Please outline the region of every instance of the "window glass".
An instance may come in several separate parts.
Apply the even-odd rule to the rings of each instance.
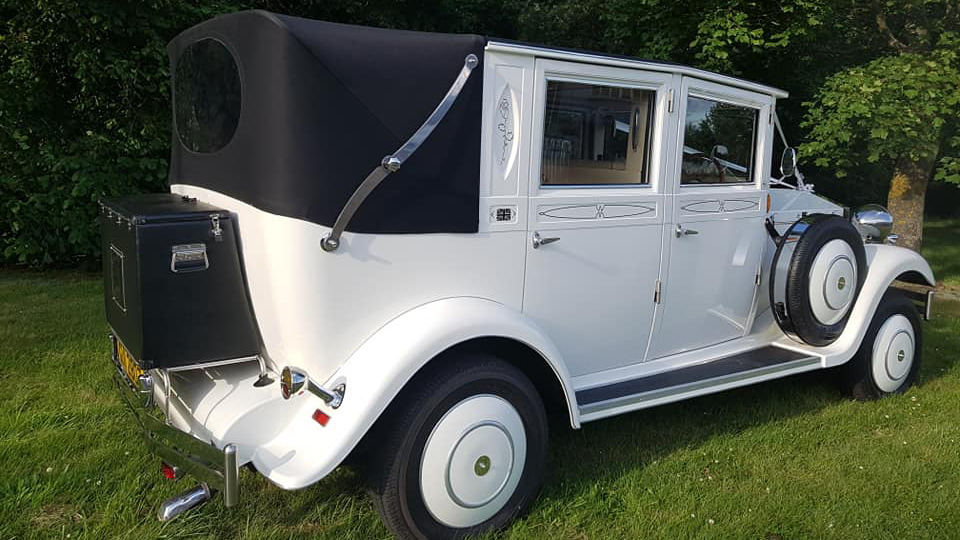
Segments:
[[[238,67],[230,51],[219,41],[212,39],[203,39],[192,44],[183,51],[177,61],[174,82],[174,102],[176,129],[179,139],[184,147],[195,152],[210,153],[220,150],[230,142],[238,125],[241,106],[241,87]]]
[[[688,100],[685,122],[681,184],[710,184],[747,183],[752,181],[758,110],[751,108],[690,96]]]
[[[556,185],[595,185],[644,184],[648,182],[646,164],[649,152],[649,128],[651,124],[655,91],[558,81],[547,81],[546,104],[541,169],[541,184],[545,186]]]

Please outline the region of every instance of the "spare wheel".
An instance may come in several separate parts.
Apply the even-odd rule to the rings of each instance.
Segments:
[[[785,235],[778,238],[778,246],[772,262],[770,285],[770,299],[775,319],[783,331],[792,337],[813,346],[825,346],[836,340],[843,330],[863,285],[867,270],[864,246],[859,234],[848,220],[836,215],[814,214],[803,218],[792,225]]]

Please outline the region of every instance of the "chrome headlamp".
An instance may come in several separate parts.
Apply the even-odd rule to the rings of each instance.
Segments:
[[[858,209],[852,216],[851,221],[863,238],[865,243],[887,243],[894,244],[899,237],[891,233],[893,226],[893,217],[886,208],[877,204],[868,204]]]

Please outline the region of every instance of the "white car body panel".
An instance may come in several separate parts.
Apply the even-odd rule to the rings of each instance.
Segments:
[[[340,464],[413,376],[442,351],[474,338],[499,337],[515,340],[538,352],[563,389],[571,425],[642,408],[846,362],[856,352],[885,289],[902,273],[916,272],[933,285],[931,269],[919,255],[901,248],[870,244],[865,247],[870,271],[842,337],[827,347],[815,348],[789,339],[774,323],[766,295],[772,247],[762,222],[771,216],[781,234],[805,213],[844,213],[842,208],[805,190],[770,189],[769,177],[773,139],[772,110],[782,90],[692,69],[490,41],[485,58],[481,148],[479,232],[472,234],[343,234],[338,251],[326,253],[319,244],[330,228],[269,213],[219,193],[182,183],[170,190],[227,209],[236,214],[249,294],[260,331],[267,368],[276,373],[284,366],[297,366],[326,388],[347,384],[342,405],[335,410],[310,393],[284,401],[276,384],[256,389],[256,362],[158,374],[155,397],[171,424],[219,447],[236,444],[240,463],[250,462],[272,482],[289,490],[317,482]],[[655,123],[649,186],[544,188],[540,184],[543,86],[550,76],[656,90]],[[750,184],[679,187],[683,105],[688,92],[750,106],[759,110],[754,176]],[[583,414],[575,393],[693,366],[771,345],[818,359],[818,363]],[[635,215],[603,212],[604,207],[642,206],[653,210]],[[533,232],[562,240],[538,250],[531,246]],[[326,427],[310,418],[318,408],[331,417]],[[676,226],[698,230],[699,235],[676,237]],[[495,219],[505,209],[511,218]]]
[[[492,301],[478,298],[461,297],[438,300],[415,308],[390,321],[361,345],[326,382],[329,387],[344,383],[348,387],[342,406],[334,410],[309,392],[291,401],[283,401],[275,384],[264,388],[253,387],[258,371],[255,363],[204,369],[205,377],[189,377],[176,373],[175,396],[171,399],[169,417],[175,425],[201,438],[212,440],[219,448],[230,442],[238,446],[238,460],[251,463],[272,482],[286,489],[302,488],[324,477],[345,458],[408,380],[429,361],[451,346],[474,338],[493,337],[509,338],[528,345],[542,355],[563,385],[572,427],[579,427],[579,417],[569,375],[559,352],[542,332],[518,311]],[[317,408],[330,415],[329,423],[322,427],[310,417]],[[164,387],[157,386],[155,397],[162,407],[166,407]]]

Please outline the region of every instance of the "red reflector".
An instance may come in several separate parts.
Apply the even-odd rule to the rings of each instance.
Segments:
[[[162,463],[161,466],[163,476],[167,479],[171,480],[176,479],[177,475],[175,469],[166,463]]]
[[[316,409],[312,416],[313,420],[314,420],[322,426],[326,426],[330,419],[329,415],[328,415],[319,409]]]

